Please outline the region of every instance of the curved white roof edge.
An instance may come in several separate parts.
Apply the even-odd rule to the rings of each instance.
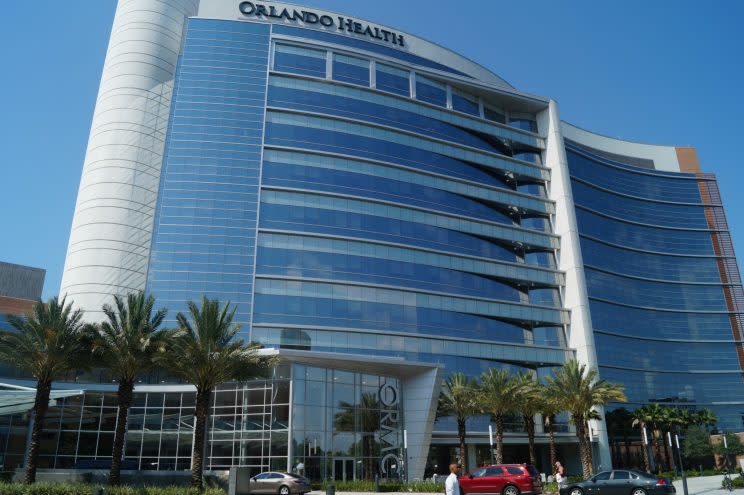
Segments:
[[[336,20],[339,16],[403,35],[406,43],[401,51],[423,57],[466,74],[481,82],[507,88],[514,89],[508,82],[481,65],[447,48],[422,38],[386,25],[365,20],[355,16],[321,9],[306,5],[284,2],[277,2],[257,0],[251,2],[256,5],[274,6],[277,12],[281,12],[285,8],[311,11],[319,16],[327,15]],[[301,21],[291,22],[279,19],[268,19],[264,17],[247,17],[239,12],[240,0],[200,0],[197,17],[228,20],[244,20],[264,21],[313,29],[351,37],[365,41],[370,41],[361,36],[355,35],[349,36],[346,31],[339,30],[337,26],[324,27],[319,24],[305,24]],[[401,49],[395,45],[388,45],[371,41],[381,45]]]
[[[561,125],[562,133],[565,138],[585,146],[609,153],[635,158],[653,160],[655,169],[660,171],[681,172],[677,154],[677,148],[673,146],[641,143],[613,138],[585,130],[562,120]]]

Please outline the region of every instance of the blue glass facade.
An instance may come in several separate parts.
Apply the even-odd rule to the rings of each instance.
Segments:
[[[410,63],[458,74],[436,62],[355,39],[292,27],[194,18],[188,22],[177,74],[148,274],[148,290],[174,313],[204,294],[238,303],[238,317],[246,336],[273,346],[294,346],[299,338],[305,349],[390,356],[444,363],[451,369],[470,369],[474,374],[508,360],[532,369],[561,363],[569,354],[562,331],[567,319],[558,294],[565,276],[554,268],[558,240],[546,219],[556,210],[544,191],[550,173],[540,163],[543,138],[488,118],[483,109],[495,107],[463,87],[410,68]],[[356,53],[360,49],[385,56],[385,61]]]
[[[537,370],[541,374],[572,356],[563,331],[569,319],[559,296],[566,277],[556,267],[557,236],[552,233],[549,218],[556,211],[545,186],[551,175],[540,159],[546,141],[536,133],[534,116],[513,119],[513,125],[505,124],[509,109],[478,94],[457,71],[406,52],[343,36],[286,26],[193,18],[188,21],[178,67],[154,230],[147,289],[174,313],[203,294],[236,303],[244,336],[273,347],[335,353],[399,358],[445,366],[445,373],[456,370],[476,376],[490,367]],[[475,419],[471,427],[485,432],[488,418]],[[453,430],[448,418],[440,418],[434,429]],[[460,77],[456,84],[436,74],[436,70]]]
[[[601,378],[624,385],[632,408],[652,402],[715,410],[722,430],[744,428],[744,294],[714,177],[661,170],[689,170],[675,148],[612,140],[562,122],[551,100],[521,92],[484,67],[434,43],[372,23],[308,7],[215,0],[169,0],[167,12],[154,9],[147,0],[120,1],[103,74],[60,293],[71,294],[91,322],[105,318],[100,308],[114,296],[145,289],[169,310],[166,326],[202,295],[235,304],[242,338],[262,343],[282,359],[271,379],[223,386],[214,392],[205,461],[210,470],[242,465],[260,471],[303,465],[314,479],[370,479],[375,475],[425,477],[456,459],[469,464],[491,462],[486,446],[489,416],[468,420],[468,452],[460,452],[454,419],[435,415],[441,379],[458,370],[474,378],[491,368],[533,372],[540,380],[573,356],[593,365],[595,348]],[[188,468],[193,430],[193,387],[164,381],[154,374],[137,383],[124,454],[141,469],[182,470]],[[41,455],[44,467],[65,468],[110,458],[115,407],[110,377],[98,369],[65,386],[85,389],[52,405]],[[0,417],[0,464],[11,470],[23,459],[29,416],[22,412]],[[520,417],[508,418],[505,462],[525,462],[528,442]],[[596,467],[612,464],[605,422],[592,420]],[[562,458],[576,459],[577,438],[562,413],[556,427]],[[547,433],[538,430],[537,468],[548,473]],[[0,377],[34,386],[14,370],[0,369]],[[403,430],[411,436],[410,469],[403,457]],[[0,331],[9,326],[0,300]]]
[[[567,155],[579,229],[598,360],[602,378],[624,384],[632,408],[652,402],[693,408],[710,408],[719,416],[719,428],[737,430],[744,426],[744,387],[736,317],[730,295],[731,286],[723,266],[727,257],[720,244],[720,227],[710,220],[723,215],[722,206],[702,193],[716,186],[712,178],[689,173],[674,173],[643,169],[611,161],[573,144],[567,144]]]

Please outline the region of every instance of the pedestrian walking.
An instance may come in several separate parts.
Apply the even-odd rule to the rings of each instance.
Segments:
[[[453,463],[449,467],[450,471],[450,475],[446,478],[445,485],[445,495],[460,495],[460,490],[458,478],[457,474],[458,468],[457,464]]]

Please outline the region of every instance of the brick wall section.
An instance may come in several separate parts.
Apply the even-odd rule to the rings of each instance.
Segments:
[[[15,298],[3,296],[0,296],[0,314],[23,315],[29,312],[32,308],[36,301],[32,300]]]

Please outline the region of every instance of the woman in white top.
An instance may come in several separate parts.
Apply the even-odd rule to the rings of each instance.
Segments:
[[[560,462],[557,461],[555,464],[555,477],[557,484],[558,482],[559,487],[564,485],[566,482],[565,469]]]

